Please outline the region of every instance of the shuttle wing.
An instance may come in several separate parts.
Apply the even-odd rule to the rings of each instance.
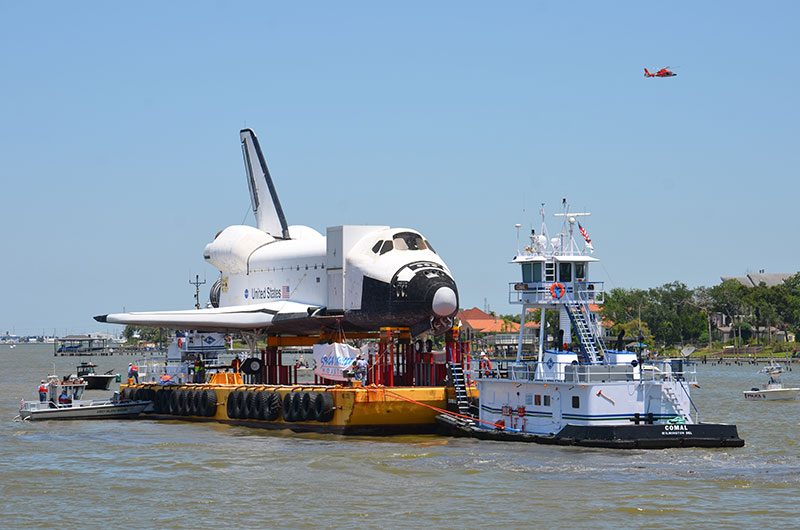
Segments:
[[[137,325],[178,329],[188,329],[200,331],[220,332],[262,330],[280,322],[290,322],[302,319],[310,319],[321,307],[287,300],[278,300],[273,302],[217,308],[152,312],[136,312],[99,315],[94,317],[98,322],[131,325]]]
[[[250,129],[242,129],[240,133],[242,148],[250,192],[253,210],[258,228],[277,238],[289,239],[288,226],[272,180],[259,144],[254,132]]]

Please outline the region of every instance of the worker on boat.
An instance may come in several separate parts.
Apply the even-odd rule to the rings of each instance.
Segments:
[[[49,386],[46,380],[41,380],[41,383],[39,388],[38,389],[39,396],[40,402],[44,402],[47,400],[48,386]]]
[[[128,374],[128,379],[134,379],[135,383],[135,384],[139,384],[138,375],[139,377],[138,368],[133,363],[129,363]]]
[[[66,405],[70,403],[70,400],[66,389],[67,388],[63,389],[61,394],[58,399],[59,406],[60,405]]]
[[[237,355],[236,357],[234,357],[231,363],[231,366],[234,372],[234,373],[238,373],[241,363],[241,361]]]
[[[354,370],[355,379],[361,381],[362,386],[366,385],[367,376],[368,362],[364,358],[363,354],[358,354],[353,364]]]
[[[161,376],[160,380],[160,384],[164,385],[172,383],[170,374],[165,374]]]
[[[479,369],[482,374],[487,377],[491,375],[492,369],[491,361],[489,359],[485,351],[482,351],[480,355]]]

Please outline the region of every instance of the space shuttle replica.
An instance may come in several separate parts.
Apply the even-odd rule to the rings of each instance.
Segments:
[[[109,314],[93,317],[99,322],[213,332],[240,332],[250,337],[266,334],[286,334],[307,335],[328,331],[376,330],[382,327],[409,327],[413,336],[430,331],[439,334],[450,328],[458,308],[457,288],[449,269],[424,236],[414,229],[353,225],[328,227],[324,236],[310,227],[288,224],[256,136],[251,129],[243,129],[240,135],[253,210],[257,226],[232,225],[222,230],[204,249],[203,258],[221,272],[211,288],[209,307],[203,309]]]

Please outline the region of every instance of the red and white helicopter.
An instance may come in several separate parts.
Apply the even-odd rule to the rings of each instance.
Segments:
[[[644,69],[644,77],[673,77],[677,75],[677,74],[669,70],[670,66],[663,68],[654,73],[650,73],[646,67]]]

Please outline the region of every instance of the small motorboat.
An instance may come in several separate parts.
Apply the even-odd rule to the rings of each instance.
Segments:
[[[81,362],[77,369],[77,377],[85,380],[87,384],[86,389],[89,390],[97,389],[102,390],[109,390],[111,383],[115,381],[120,382],[120,375],[112,373],[113,369],[103,374],[96,373],[96,365],[91,362]]]
[[[754,387],[750,390],[743,391],[745,400],[795,400],[800,392],[800,388],[785,388],[779,376],[783,373],[783,368],[779,365],[775,364],[771,364],[757,373],[769,375],[768,382],[760,387]]]
[[[88,400],[82,399],[87,382],[81,378],[71,377],[60,380],[55,376],[49,376],[46,383],[47,395],[45,400],[27,402],[22,400],[17,419],[22,421],[39,420],[107,419],[133,418],[152,407],[152,401],[136,400],[124,400],[117,391],[111,399],[99,400]]]

